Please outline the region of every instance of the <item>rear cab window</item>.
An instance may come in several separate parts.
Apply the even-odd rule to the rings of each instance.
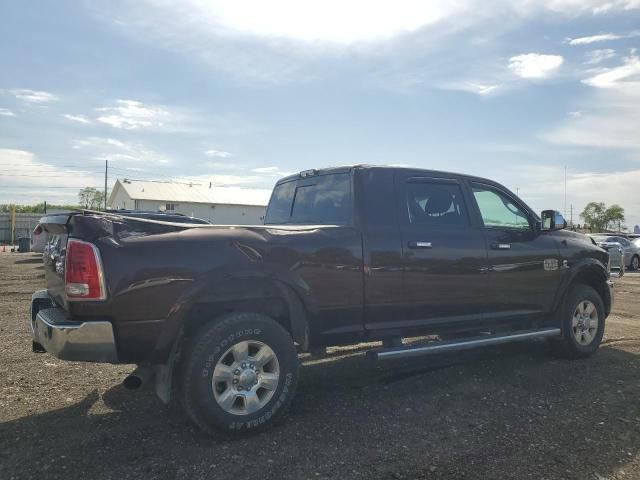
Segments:
[[[323,175],[294,179],[275,185],[265,218],[265,225],[285,224],[314,225],[347,225],[351,223],[352,213],[352,202],[351,173],[334,173]]]

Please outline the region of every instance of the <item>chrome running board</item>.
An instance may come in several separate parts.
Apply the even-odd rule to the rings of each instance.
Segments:
[[[475,337],[451,341],[435,341],[426,345],[412,346],[406,346],[388,349],[371,350],[367,352],[367,355],[374,360],[383,360],[412,357],[424,355],[457,351],[472,349],[485,346],[496,345],[531,339],[549,337],[560,336],[562,331],[558,328],[543,328],[545,329],[521,331],[508,334],[494,335],[479,337]]]

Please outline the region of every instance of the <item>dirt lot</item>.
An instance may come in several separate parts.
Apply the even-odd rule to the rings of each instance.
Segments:
[[[286,422],[258,435],[236,439],[205,437],[193,428],[178,409],[163,407],[150,391],[131,393],[121,388],[120,381],[134,367],[61,362],[47,354],[31,354],[26,316],[31,292],[43,286],[43,271],[37,255],[0,253],[0,478],[122,479],[127,478],[195,479],[200,478],[309,479],[335,478],[576,479],[640,479],[640,275],[628,274],[618,285],[616,310],[608,322],[605,345],[593,359],[570,362],[553,357],[543,342],[507,346],[468,354],[382,364],[369,363],[358,349],[340,351],[320,360],[304,362],[298,394]]]

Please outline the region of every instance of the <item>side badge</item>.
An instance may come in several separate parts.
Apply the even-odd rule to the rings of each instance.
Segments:
[[[559,266],[559,263],[557,259],[545,259],[544,262],[544,270],[547,271],[553,271],[558,270]]]

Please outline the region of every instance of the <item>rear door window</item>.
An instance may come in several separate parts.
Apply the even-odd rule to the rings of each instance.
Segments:
[[[406,186],[406,206],[409,223],[415,225],[422,225],[437,228],[459,228],[469,226],[469,220],[464,203],[460,186],[454,183],[422,182],[409,182]]]
[[[325,175],[288,182],[276,186],[273,193],[265,219],[265,224],[307,224],[330,225],[344,225],[350,223],[352,210],[351,191],[351,177],[350,173]]]

